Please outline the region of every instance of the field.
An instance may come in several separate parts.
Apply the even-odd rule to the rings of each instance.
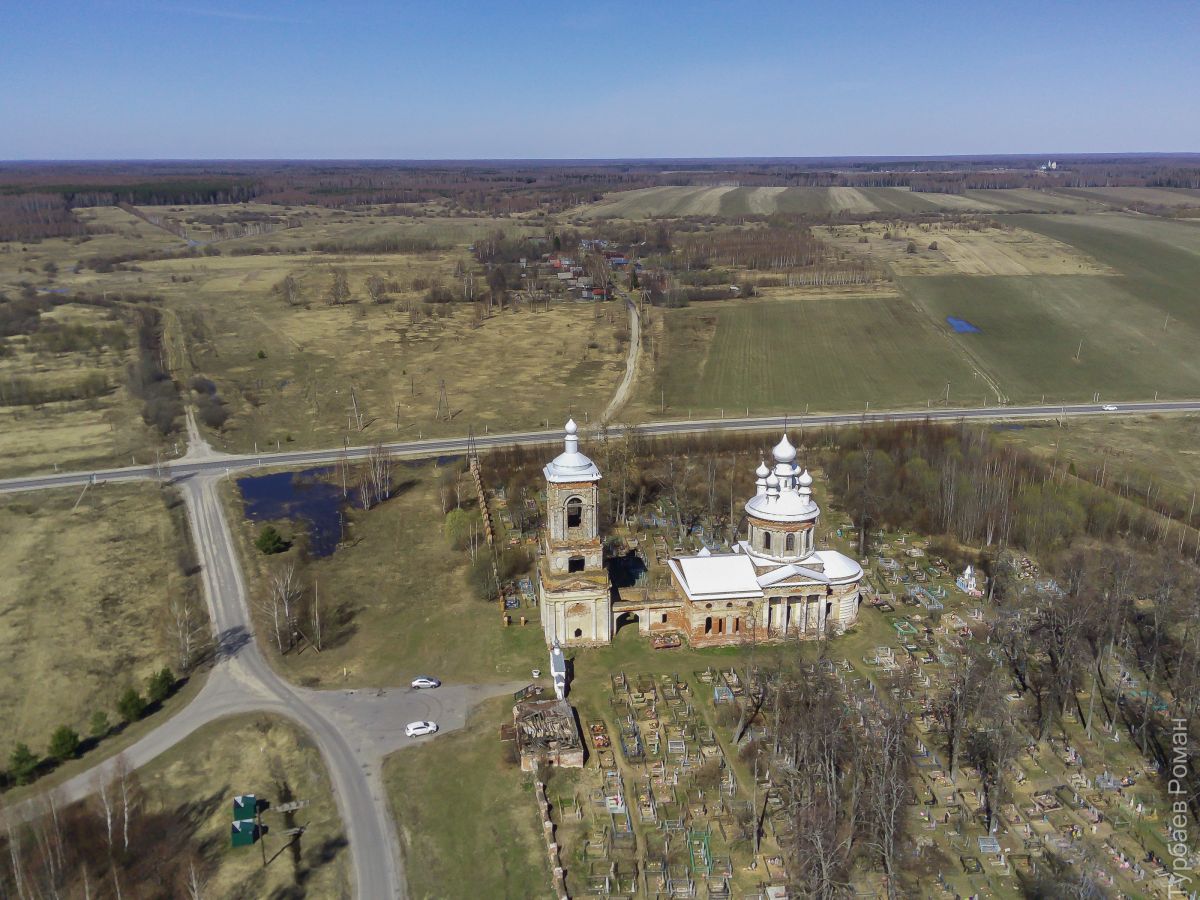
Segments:
[[[87,736],[91,714],[100,709],[116,722],[115,703],[121,691],[132,685],[143,691],[146,677],[166,665],[179,670],[174,643],[166,627],[168,599],[195,590],[192,579],[182,575],[175,554],[187,547],[181,509],[175,494],[147,485],[90,487],[75,509],[78,490],[0,496],[0,570],[6,574],[0,597],[0,656],[7,676],[0,682],[0,717],[6,724],[7,742],[25,741],[38,753],[44,750],[52,730],[64,724]]]
[[[418,900],[429,898],[526,897],[547,896],[551,879],[530,778],[504,756],[504,747],[498,739],[498,724],[511,720],[511,698],[496,698],[477,707],[465,729],[438,738],[436,742],[405,749],[386,759],[384,777],[401,838],[409,893]]]
[[[1200,228],[1194,222],[1110,213],[1091,215],[1004,215],[998,225],[939,223],[918,225],[874,222],[819,228],[818,233],[845,254],[869,257],[891,272],[900,296],[850,300],[785,288],[767,289],[771,302],[722,301],[655,313],[662,318],[651,336],[654,380],[642,383],[642,414],[704,414],[766,411],[839,410],[923,405],[948,395],[951,405],[1046,402],[1075,402],[1200,396],[1200,359],[1193,350],[1200,338],[1200,311],[1193,302],[1193,286],[1200,281]],[[838,348],[813,359],[810,348]]]
[[[1043,424],[1007,428],[997,433],[1002,439],[1074,467],[1079,474],[1094,477],[1103,475],[1106,485],[1125,485],[1130,493],[1143,498],[1149,492],[1153,500],[1165,500],[1180,511],[1187,512],[1195,494],[1200,488],[1200,418],[1192,415],[1150,415],[1099,420],[1091,419],[1068,420],[1066,427]]]
[[[837,187],[718,187],[655,187],[616,193],[573,213],[584,219],[604,218],[635,219],[652,217],[717,216],[733,218],[749,215],[770,215],[777,212],[823,217],[842,214],[858,216],[901,214],[976,212],[985,213],[1017,212],[1058,213],[1120,208],[1133,201],[1183,207],[1200,206],[1200,194],[1186,190],[1115,188],[1084,191],[1017,189],[993,190],[968,190],[961,194],[919,192],[897,187],[871,188]]]
[[[955,274],[978,275],[1097,275],[1114,273],[1067,243],[1025,229],[1003,225],[976,224],[974,228],[958,223],[913,224],[868,222],[860,225],[825,226],[815,229],[817,234],[844,252],[864,256],[888,266],[896,276],[926,276]],[[914,245],[914,253],[907,250],[910,242]]]
[[[351,512],[347,543],[330,556],[307,563],[304,572],[309,584],[316,581],[333,635],[320,652],[293,652],[279,659],[272,648],[268,652],[286,677],[309,686],[353,685],[382,686],[404,684],[417,674],[432,673],[446,681],[463,683],[505,681],[521,677],[541,661],[545,648],[538,625],[503,627],[496,604],[475,599],[466,581],[468,553],[452,549],[445,535],[437,468],[429,465],[400,469],[397,479],[401,486],[397,495],[368,512]],[[252,601],[262,595],[268,570],[295,555],[296,551],[278,557],[264,557],[251,545],[260,525],[246,522],[234,497],[231,519],[243,536],[242,544]],[[260,617],[259,634],[269,635],[266,619]],[[464,501],[469,494],[470,479],[463,478]],[[451,491],[449,507],[455,502]]]
[[[225,719],[204,727],[138,773],[145,796],[143,807],[148,814],[169,814],[189,831],[188,847],[203,859],[207,875],[207,896],[237,898],[282,897],[350,898],[350,859],[329,781],[318,750],[300,730],[286,721],[263,715]],[[309,804],[294,814],[263,812],[269,832],[264,839],[269,864],[264,870],[260,846],[230,848],[231,807],[234,795],[252,793],[276,806],[293,798]],[[301,826],[306,830],[289,850],[285,829]]]
[[[947,380],[964,386],[974,381],[971,368],[953,347],[946,334],[914,306],[900,299],[849,298],[832,300],[801,299],[698,304],[687,309],[663,311],[663,329],[655,334],[658,352],[653,383],[648,378],[640,397],[643,413],[656,416],[663,401],[668,415],[739,415],[781,410],[853,410],[886,405],[922,406],[943,397]]]
[[[196,375],[211,381],[226,421],[210,437],[215,446],[243,452],[278,442],[303,447],[412,438],[429,434],[524,428],[569,415],[597,415],[604,409],[623,371],[625,313],[619,306],[561,303],[531,314],[524,305],[483,316],[473,303],[423,303],[430,285],[461,286],[466,272],[473,273],[479,296],[487,292],[486,275],[467,250],[468,244],[500,229],[514,235],[539,231],[521,220],[391,215],[370,207],[356,212],[249,204],[141,208],[158,226],[118,208],[80,209],[80,219],[106,230],[89,237],[0,245],[0,289],[16,297],[32,279],[43,292],[154,295],[161,298],[167,369],[184,390]],[[109,388],[86,400],[0,405],[0,472],[118,465],[179,451],[175,435],[163,442],[141,422],[141,404],[126,387],[125,369],[137,351],[133,349],[54,353],[32,349],[23,337],[9,338],[0,357],[0,380],[16,372],[47,392],[90,375],[107,377]],[[67,304],[42,318],[78,322],[101,311]],[[351,302],[333,306],[326,301],[337,270],[345,274]],[[369,301],[367,283],[374,276],[387,282],[386,303]],[[88,259],[135,256],[102,272]],[[277,287],[290,275],[297,289],[287,298]],[[167,250],[179,255],[166,259],[143,258]],[[379,252],[390,241],[404,252]]]

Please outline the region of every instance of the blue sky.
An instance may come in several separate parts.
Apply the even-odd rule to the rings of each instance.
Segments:
[[[316,2],[269,0],[0,0],[0,159],[203,158],[561,158],[977,154],[1200,150],[1200,14],[1195,3],[859,2],[827,3],[641,2],[636,3]]]

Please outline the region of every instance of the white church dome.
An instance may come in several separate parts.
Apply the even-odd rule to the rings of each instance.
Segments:
[[[578,427],[572,418],[565,425],[564,451],[551,462],[545,466],[543,471],[547,481],[554,483],[596,481],[602,478],[598,468],[590,458],[578,451]]]
[[[791,444],[785,432],[778,444],[774,447],[772,453],[777,463],[791,463],[797,458],[797,451]]]

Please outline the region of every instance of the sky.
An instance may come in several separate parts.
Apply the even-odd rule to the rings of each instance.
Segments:
[[[1200,151],[1200,8],[1193,2],[865,2],[693,2],[491,3],[439,0],[424,3],[296,0],[0,0],[0,159],[367,159],[631,158]]]

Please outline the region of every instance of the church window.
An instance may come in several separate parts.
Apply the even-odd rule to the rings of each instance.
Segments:
[[[662,613],[664,614],[661,614],[661,623],[665,624],[668,620],[668,616],[666,613]]]
[[[711,634],[713,629],[713,620],[711,616],[705,618],[704,634]]]
[[[585,558],[582,556],[573,556],[568,558],[568,573],[582,572],[585,568]]]
[[[581,498],[577,497],[571,497],[566,504],[566,523],[568,528],[580,527],[582,520],[582,511],[583,503]]]
[[[789,552],[794,551],[795,547],[795,533],[790,533],[786,535],[785,544],[785,549]]]
[[[763,532],[763,550],[771,550],[771,537],[772,537],[770,532]]]
[[[734,633],[740,633],[740,617],[735,617],[733,623],[733,629]]]
[[[574,638],[582,638],[583,634],[582,629],[578,628],[574,630]]]

